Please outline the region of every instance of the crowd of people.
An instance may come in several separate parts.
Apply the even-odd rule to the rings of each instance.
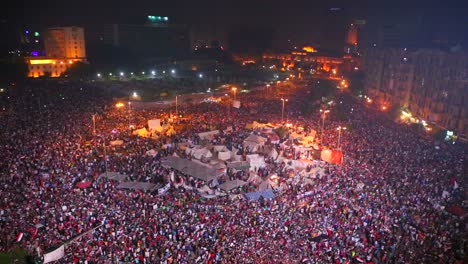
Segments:
[[[0,97],[2,105],[0,137],[0,252],[20,247],[25,249],[32,255],[42,255],[50,249],[65,244],[65,256],[58,263],[377,263],[463,263],[466,251],[466,222],[463,214],[456,215],[445,210],[454,205],[463,208],[465,151],[462,147],[442,142],[435,147],[434,142],[421,137],[405,125],[397,124],[348,95],[338,95],[337,103],[348,111],[347,120],[334,119],[333,108],[327,118],[322,145],[335,146],[337,138],[336,127],[346,125],[351,128],[343,133],[341,140],[345,159],[341,165],[323,164],[326,174],[307,184],[289,184],[275,192],[275,198],[252,201],[225,196],[206,199],[195,191],[173,187],[161,196],[156,192],[133,191],[116,189],[118,182],[97,177],[107,170],[127,174],[130,180],[163,183],[168,182],[170,173],[184,174],[162,166],[161,161],[176,152],[176,148],[164,146],[182,142],[200,142],[197,133],[216,128],[233,127],[232,131],[220,134],[211,140],[215,145],[221,143],[248,153],[241,143],[251,132],[245,125],[259,120],[281,123],[281,105],[278,99],[257,92],[241,96],[242,107],[238,109],[215,103],[182,105],[179,110],[184,120],[180,122],[174,135],[162,135],[157,139],[134,136],[129,128],[129,121],[137,128],[143,127],[150,118],[168,119],[171,111],[167,109],[139,110],[113,107],[112,94],[95,83],[41,81],[43,82],[21,84]],[[321,125],[320,113],[302,114],[303,105],[309,103],[306,97],[301,94],[288,102],[285,115],[288,122],[320,131]],[[290,177],[282,163],[269,159],[267,168],[256,168],[264,176],[274,172],[284,179]],[[76,188],[76,184],[83,181],[93,182],[89,188]],[[109,142],[118,139],[123,140],[123,146],[111,147]],[[156,156],[145,155],[151,149],[159,150]],[[95,118],[96,132],[93,131],[92,114]],[[307,88],[299,87],[297,94]]]

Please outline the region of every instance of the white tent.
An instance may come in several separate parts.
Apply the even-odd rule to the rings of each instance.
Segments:
[[[266,138],[252,134],[251,133],[243,142],[243,146],[250,149],[251,151],[256,152],[260,146],[264,145],[264,144],[267,140]]]
[[[219,130],[212,130],[214,131],[203,132],[198,134],[200,138],[200,139],[204,140],[205,139],[209,139],[209,140],[213,138],[215,136],[213,135],[219,134]]]
[[[225,161],[225,160],[229,160],[231,157],[231,152],[229,151],[224,151],[222,152],[218,152],[218,159]]]

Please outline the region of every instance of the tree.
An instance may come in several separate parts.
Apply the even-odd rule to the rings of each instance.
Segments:
[[[90,76],[93,74],[93,70],[90,64],[81,62],[75,62],[66,70],[65,75],[67,75],[71,78],[85,78]]]
[[[18,81],[26,78],[28,73],[28,67],[26,63],[22,62],[17,62],[13,63],[9,62],[4,62],[6,63],[0,63],[0,84],[7,84],[10,82],[14,81]]]

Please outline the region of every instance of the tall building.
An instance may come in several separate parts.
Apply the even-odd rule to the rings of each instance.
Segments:
[[[47,56],[57,58],[78,59],[82,59],[86,58],[85,41],[84,32],[83,28],[77,27],[58,27],[54,28],[48,28],[45,33],[44,39],[44,43]]]
[[[190,45],[187,26],[182,24],[176,24],[170,23],[169,17],[149,16],[147,24],[113,24],[95,25],[87,31],[87,38],[89,48],[93,61],[99,64],[117,64],[125,66],[136,63],[146,62],[162,58],[173,58],[187,55],[190,49]]]
[[[380,104],[385,106],[398,105],[403,107],[414,116],[428,123],[433,123],[438,126],[455,132],[464,137],[468,137],[468,88],[468,53],[460,52],[450,52],[433,49],[419,49],[412,51],[405,49],[388,48],[384,49],[374,48],[366,51],[364,58],[364,68],[366,75],[365,86],[371,98]]]
[[[349,27],[346,33],[345,39],[345,43],[344,52],[347,54],[360,55],[360,52],[359,47],[362,46],[361,41],[362,29],[365,25],[366,24],[366,20],[359,19],[355,19],[349,26]]]
[[[228,49],[228,30],[226,27],[215,24],[205,24],[203,25],[192,25],[190,28],[190,45],[192,50],[203,48],[219,48]]]
[[[28,76],[36,78],[41,76],[60,77],[74,62],[86,62],[86,54],[84,32],[83,28],[77,27],[56,27],[54,28],[48,28],[44,34],[44,47],[45,45],[46,56],[38,57],[25,57],[29,70]]]

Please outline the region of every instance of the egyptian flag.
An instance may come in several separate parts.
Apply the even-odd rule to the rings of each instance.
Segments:
[[[16,242],[20,242],[22,239],[24,235],[22,232],[20,232],[17,237]]]
[[[342,151],[337,150],[333,150],[331,154],[331,163],[337,164],[341,164],[342,162],[343,155]]]
[[[35,226],[34,229],[32,231],[32,239],[34,239],[36,237],[38,230],[37,226],[36,228]]]

